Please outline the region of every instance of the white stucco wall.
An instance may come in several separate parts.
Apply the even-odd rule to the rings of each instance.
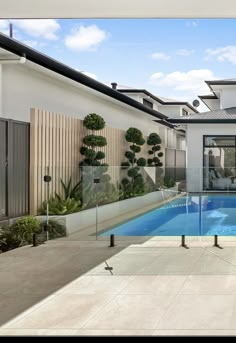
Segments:
[[[221,107],[220,100],[218,99],[205,99],[204,101],[209,107],[212,111],[217,110],[219,110]],[[207,107],[206,110],[203,111],[207,111],[209,110]]]
[[[236,107],[236,88],[235,86],[231,88],[222,89],[221,94],[221,108],[223,109],[232,107]]]
[[[30,108],[38,108],[73,116],[83,119],[88,113],[95,112],[103,116],[108,126],[126,129],[133,126],[139,128],[146,135],[154,131],[158,132],[159,124],[153,122],[155,117],[131,107],[123,103],[77,83],[68,79],[62,77],[41,67],[36,67],[40,70],[35,70],[31,68],[31,64],[27,61],[28,65],[3,65],[2,81],[3,103],[2,116],[18,120],[29,121],[30,117]]]
[[[170,106],[166,105],[162,105],[159,107],[159,111],[164,114],[169,116],[170,117],[174,117],[179,116],[181,115],[181,111],[180,106],[176,106],[174,105]]]
[[[187,190],[190,192],[197,192],[202,191],[203,187],[203,179],[202,175],[203,167],[203,135],[236,135],[236,124],[188,124],[186,136],[187,144]]]

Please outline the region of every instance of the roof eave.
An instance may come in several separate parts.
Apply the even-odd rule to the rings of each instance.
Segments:
[[[0,47],[6,50],[19,56],[25,55],[28,60],[63,76],[106,95],[139,110],[147,113],[157,118],[166,120],[167,116],[159,112],[149,108],[133,99],[107,86],[102,83],[95,80],[79,72],[74,69],[39,52],[3,34],[0,34]]]

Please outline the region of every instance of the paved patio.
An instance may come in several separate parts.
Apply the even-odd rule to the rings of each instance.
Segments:
[[[36,248],[26,247],[0,255],[0,285],[1,297],[0,301],[1,311],[0,318],[1,324],[0,335],[79,335],[143,335],[147,336],[156,335],[236,335],[236,243],[227,239],[221,241],[225,249],[212,248],[212,240],[207,239],[203,241],[194,239],[188,241],[190,249],[180,248],[177,240],[170,241],[150,239],[144,243],[127,246],[127,242],[122,241],[114,248],[109,248],[106,241],[83,242],[64,240],[51,241]],[[106,266],[112,266],[112,271],[106,270]]]

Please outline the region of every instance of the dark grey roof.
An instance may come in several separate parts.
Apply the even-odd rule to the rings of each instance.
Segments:
[[[233,108],[222,109],[214,111],[210,111],[192,115],[191,116],[181,117],[170,118],[168,121],[174,123],[208,123],[206,122],[219,123],[236,123],[236,107],[231,107]]]

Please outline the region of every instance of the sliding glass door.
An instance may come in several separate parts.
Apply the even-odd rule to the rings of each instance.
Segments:
[[[232,190],[236,191],[236,136],[204,136],[203,141],[203,182],[204,190]]]

